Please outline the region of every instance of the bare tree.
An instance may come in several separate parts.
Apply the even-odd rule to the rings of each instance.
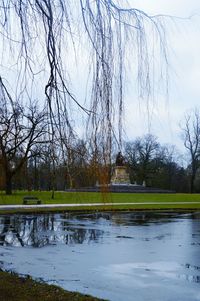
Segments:
[[[197,171],[200,166],[200,113],[199,109],[195,108],[191,112],[186,114],[183,121],[181,125],[182,134],[182,138],[184,143],[185,148],[186,148],[189,155],[190,165],[190,192],[193,193],[195,188],[194,185],[197,172]]]
[[[5,177],[5,189],[7,194],[12,194],[12,179],[15,174],[20,170],[30,156],[33,156],[31,151],[32,147],[39,143],[44,143],[43,136],[47,129],[46,119],[47,115],[45,110],[40,111],[36,103],[32,103],[28,108],[22,106],[19,101],[13,101],[4,84],[0,77],[0,143],[0,155]]]
[[[154,171],[154,169],[152,165],[152,161],[159,155],[160,151],[160,145],[158,142],[156,137],[150,134],[148,134],[141,137],[136,138],[135,141],[127,143],[125,153],[126,151],[126,157],[128,162],[130,166],[133,170],[135,174],[134,173],[135,178],[137,174],[137,176],[141,182],[146,181],[144,182],[148,182],[149,178]]]
[[[87,178],[86,175],[88,167],[88,152],[86,144],[86,142],[82,140],[77,140],[77,141],[73,143],[72,141],[65,141],[64,143],[66,147],[65,152],[64,163],[66,175],[66,178],[69,184],[69,188],[73,188],[79,186],[84,186],[84,182],[87,182]],[[86,173],[83,175],[84,171]],[[80,182],[80,178],[82,178],[81,180]]]
[[[74,104],[89,116],[88,127],[91,137],[98,136],[98,143],[104,144],[104,149],[107,153],[106,158],[110,162],[110,153],[113,136],[117,139],[121,148],[122,125],[124,101],[124,82],[126,66],[132,61],[133,68],[137,75],[140,96],[149,96],[153,85],[154,78],[152,61],[155,57],[158,64],[158,52],[163,59],[163,63],[167,64],[165,31],[162,21],[162,16],[151,16],[136,8],[132,8],[124,1],[123,7],[120,0],[54,0],[2,0],[0,7],[0,38],[3,46],[2,50],[6,71],[0,68],[0,74],[8,79],[8,70],[16,70],[17,83],[15,89],[17,96],[23,95],[31,98],[33,91],[33,82],[37,83],[36,94],[39,88],[45,93],[45,100],[48,104],[49,110],[49,118],[53,127],[61,128],[61,121],[54,122],[55,114],[63,113],[65,117],[65,124],[72,132],[74,128],[73,122],[77,119],[70,109]],[[84,104],[83,100],[76,98],[73,94],[73,90],[70,84],[70,65],[73,55],[75,58],[80,42],[82,48],[88,48],[86,58],[90,66],[89,73],[91,92],[90,103]],[[78,67],[80,67],[82,60],[82,50],[78,62]],[[162,69],[160,75],[167,75],[166,70]],[[9,65],[8,54],[12,59]],[[149,35],[156,38],[149,39]],[[156,41],[154,46],[152,41]],[[125,59],[130,56],[130,60]]]

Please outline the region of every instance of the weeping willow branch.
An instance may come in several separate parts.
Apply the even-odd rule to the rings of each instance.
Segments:
[[[0,36],[2,44],[2,61],[0,69],[0,75],[5,77],[13,83],[13,75],[16,79],[14,91],[19,96],[31,99],[35,95],[47,102],[52,130],[60,135],[64,132],[63,127],[67,128],[69,133],[73,133],[75,121],[78,119],[77,110],[84,112],[86,118],[88,118],[87,129],[90,134],[94,148],[101,145],[104,153],[105,162],[109,162],[113,141],[113,137],[117,139],[118,149],[122,147],[124,92],[126,68],[131,62],[136,73],[140,97],[148,97],[154,88],[154,74],[152,67],[158,56],[162,57],[163,66],[167,67],[167,52],[165,32],[161,16],[151,16],[136,8],[130,8],[127,3],[123,8],[120,1],[104,0],[2,0],[0,7]],[[72,57],[75,57],[79,42],[86,52],[91,81],[89,86],[91,90],[90,101],[85,103],[73,94],[73,84],[70,80],[70,75],[72,71],[71,63]],[[84,58],[79,55],[77,68],[81,68]],[[163,67],[159,74],[166,79],[167,71]],[[13,73],[10,80],[9,72]],[[76,112],[74,117],[72,111]]]

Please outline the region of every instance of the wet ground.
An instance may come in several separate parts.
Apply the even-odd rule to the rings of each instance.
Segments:
[[[65,214],[22,215],[0,215],[0,267],[23,274],[27,274],[61,286],[69,290],[74,290],[115,301],[177,300],[185,301],[200,300],[200,213],[175,213],[153,212],[127,213]]]

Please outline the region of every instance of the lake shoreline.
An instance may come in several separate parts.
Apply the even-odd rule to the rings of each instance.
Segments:
[[[129,208],[131,207],[123,208],[113,208],[113,206],[108,207],[110,208],[103,206],[99,208],[87,208],[81,207],[83,208],[78,208],[74,207],[69,209],[68,207],[64,208],[51,208],[41,209],[37,208],[25,209],[17,209],[1,210],[0,208],[0,216],[10,214],[34,214],[38,215],[42,214],[65,213],[79,214],[80,213],[87,214],[100,213],[102,212],[107,213],[124,212],[122,213],[131,212],[140,212],[144,211],[151,212],[162,212],[171,213],[173,212],[182,214],[183,213],[189,213],[198,212],[200,211],[200,207],[198,208],[183,208],[179,207],[175,208],[146,208],[148,207],[140,208]]]
[[[34,301],[44,301],[42,300],[54,301],[104,301],[101,299],[87,295],[84,295],[77,292],[70,292],[63,289],[55,285],[50,285],[42,281],[35,280],[28,275],[24,277],[12,272],[4,271],[0,268],[0,295],[2,301],[32,301],[34,296]]]

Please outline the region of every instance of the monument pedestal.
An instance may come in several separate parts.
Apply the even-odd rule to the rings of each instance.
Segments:
[[[124,185],[128,185],[130,184],[130,180],[129,175],[127,171],[126,166],[116,166],[114,172],[114,173],[111,179],[111,185],[118,185],[116,184]]]

